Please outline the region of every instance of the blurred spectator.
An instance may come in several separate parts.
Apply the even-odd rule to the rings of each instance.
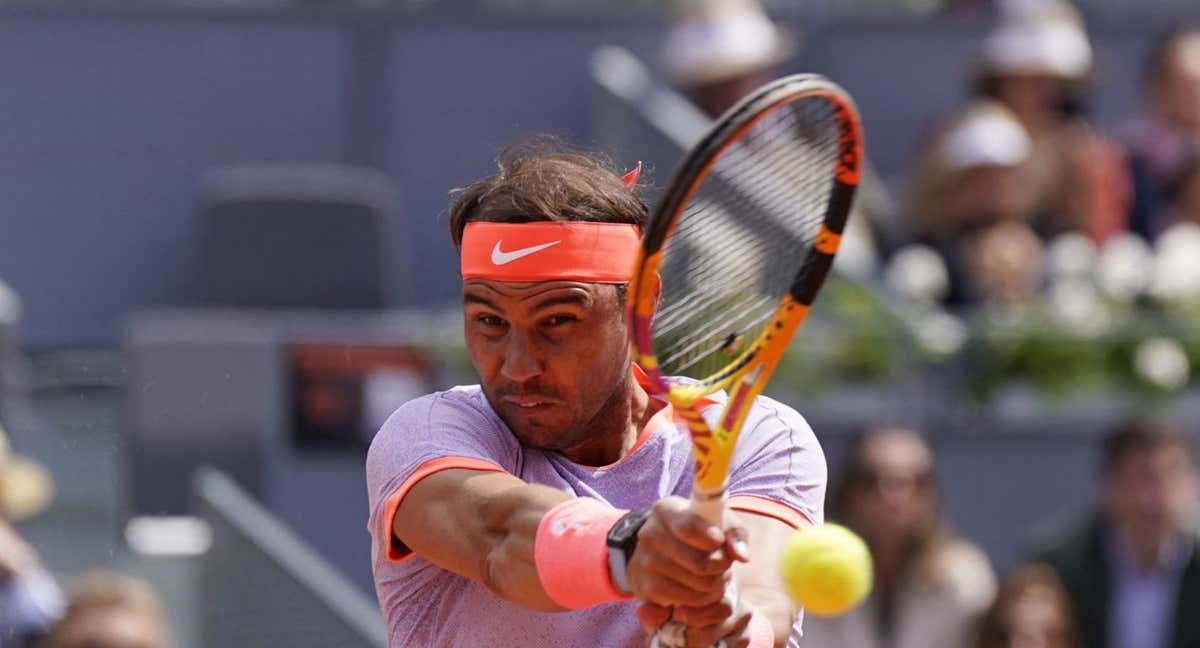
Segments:
[[[678,5],[678,18],[668,30],[660,56],[661,66],[667,78],[703,112],[715,119],[758,87],[780,76],[779,66],[795,54],[799,38],[790,31],[774,24],[756,0],[682,0]],[[871,166],[867,163],[836,263],[840,272],[863,280],[878,271],[878,247],[896,236],[897,224],[891,198]]]
[[[0,427],[0,646],[20,648],[31,646],[45,633],[62,613],[62,594],[54,580],[42,565],[35,550],[23,540],[10,522],[27,518],[43,510],[50,501],[51,483],[45,470],[30,460],[11,454],[5,432]]]
[[[71,588],[66,614],[53,630],[44,648],[168,648],[172,645],[161,603],[152,589],[142,581],[116,573],[100,571],[88,574]]]
[[[1147,103],[1144,114],[1133,119],[1122,128],[1122,140],[1126,147],[1135,190],[1130,228],[1152,241],[1170,223],[1170,215],[1164,213],[1170,184],[1177,180],[1200,148],[1200,27],[1193,26],[1172,31],[1157,42],[1149,58],[1146,77]]]
[[[976,547],[949,534],[939,515],[931,449],[916,432],[884,427],[870,432],[853,444],[838,487],[833,493],[830,516],[859,533],[870,547],[875,566],[874,589],[866,602],[843,616],[828,618],[811,617],[805,621],[805,644],[816,647],[891,648],[961,648],[969,644],[970,632],[980,613],[990,604],[995,591],[994,577],[986,557]]]
[[[984,615],[975,644],[976,648],[1082,648],[1067,593],[1052,568],[1039,564],[1028,564],[1019,567],[1004,581],[994,603]]]
[[[680,18],[668,31],[662,52],[662,65],[670,80],[710,117],[717,117],[743,97],[777,76],[775,68],[795,52],[795,38],[772,22],[755,0],[685,0],[680,6]]]
[[[1092,67],[1092,51],[1081,19],[1075,9],[1063,0],[1021,0],[1002,5],[1000,24],[984,39],[976,82],[976,95],[1001,102],[1011,110],[1032,138],[1032,151],[1028,164],[1036,195],[1036,227],[1044,237],[1067,231],[1080,231],[1099,244],[1126,227],[1130,185],[1121,147],[1099,134],[1085,121],[1082,106],[1085,84]]]
[[[1027,224],[1036,198],[1027,180],[1027,165],[1032,149],[1031,140],[1012,112],[997,102],[981,101],[971,105],[938,135],[936,148],[924,159],[914,180],[913,201],[918,234],[922,243],[938,251],[946,264],[949,283],[944,294],[924,296],[957,306],[989,301],[1015,301],[1034,295],[1041,285],[1042,245]],[[909,257],[902,251],[894,257],[893,266]]]
[[[1054,568],[1069,592],[1085,647],[1092,648],[1182,648],[1200,645],[1200,571],[1200,540],[1195,527],[1200,479],[1189,439],[1171,428],[1154,424],[1128,424],[1104,441],[1102,500],[1099,510],[1038,549],[1036,557]]]

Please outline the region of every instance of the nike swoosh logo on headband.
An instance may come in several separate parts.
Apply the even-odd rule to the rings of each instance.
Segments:
[[[518,249],[506,252],[501,250],[501,245],[502,241],[497,241],[491,253],[491,260],[493,264],[499,266],[509,263],[555,245],[561,242],[561,239],[547,243]]]

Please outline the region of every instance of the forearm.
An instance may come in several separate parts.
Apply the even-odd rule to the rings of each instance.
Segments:
[[[746,606],[769,621],[774,634],[774,645],[778,647],[786,646],[798,610],[793,604],[790,599],[777,588],[765,587],[758,585],[740,585],[739,595]]]
[[[559,611],[564,609],[549,597],[542,584],[535,560],[535,542],[539,526],[546,513],[570,496],[545,486],[526,484],[509,489],[490,500],[484,514],[488,541],[481,582],[502,598],[542,611]]]
[[[734,578],[742,602],[768,620],[774,632],[776,646],[786,646],[798,609],[780,586],[779,563],[782,550],[793,531],[790,527],[774,519],[740,511],[735,513],[740,521],[748,530],[750,562],[735,565]]]
[[[393,523],[395,536],[415,553],[445,569],[483,584],[502,598],[529,608],[547,611],[562,610],[546,594],[539,579],[534,559],[534,544],[539,523],[546,512],[571,496],[548,487],[528,484],[507,473],[485,473],[463,470],[448,470],[427,477],[417,484],[402,502]]]

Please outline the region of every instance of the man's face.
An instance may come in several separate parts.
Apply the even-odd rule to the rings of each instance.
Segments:
[[[594,430],[594,422],[622,396],[630,378],[630,354],[624,319],[624,305],[615,286],[571,281],[517,283],[472,278],[464,283],[464,330],[467,348],[488,401],[525,446],[560,451],[584,442]]]
[[[849,506],[854,525],[869,539],[875,541],[885,537],[905,539],[931,524],[936,512],[931,481],[932,459],[927,448],[918,440],[907,433],[885,433],[870,439],[862,449],[862,473],[854,476]]]
[[[1105,493],[1109,511],[1118,523],[1137,534],[1164,534],[1178,531],[1197,505],[1197,478],[1196,468],[1184,447],[1173,443],[1165,443],[1150,448],[1129,450],[1124,457],[1119,458],[1105,482]]]

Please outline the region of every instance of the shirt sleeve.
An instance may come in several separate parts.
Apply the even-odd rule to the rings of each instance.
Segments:
[[[766,397],[759,397],[737,444],[732,462],[728,490],[731,508],[776,518],[794,527],[822,523],[824,518],[824,504],[827,481],[827,468],[824,453],[813,431],[801,415],[793,409]]]
[[[412,554],[392,533],[393,519],[404,496],[422,479],[442,470],[460,468],[487,471],[504,471],[516,474],[519,455],[515,440],[482,409],[482,396],[478,404],[467,394],[451,391],[426,396],[404,404],[388,419],[372,441],[367,457],[366,471],[370,514],[368,528],[379,547],[386,547],[389,560],[400,560]]]

